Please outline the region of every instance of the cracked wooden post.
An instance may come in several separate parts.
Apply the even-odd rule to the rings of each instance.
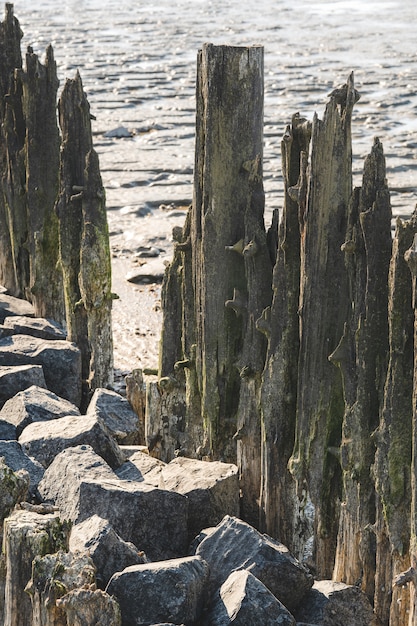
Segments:
[[[60,256],[63,273],[65,302],[68,338],[79,346],[82,354],[83,406],[87,406],[92,390],[98,387],[106,387],[112,380],[113,373],[112,364],[111,305],[111,269],[107,219],[105,211],[105,195],[101,180],[97,155],[92,146],[90,109],[78,71],[74,79],[66,81],[59,103],[59,117],[62,134],[60,185],[57,207],[60,229]]]
[[[296,503],[295,482],[287,467],[294,445],[296,411],[299,350],[299,319],[298,314],[300,282],[300,232],[299,217],[305,213],[307,186],[307,156],[311,133],[311,124],[297,114],[293,116],[292,123],[286,130],[281,145],[285,195],[283,212],[278,233],[277,259],[274,268],[272,285],[274,294],[271,309],[267,308],[257,327],[268,336],[268,350],[262,383],[261,400],[262,428],[261,448],[262,460],[261,509],[262,513],[261,528],[297,553]]]
[[[192,393],[200,398],[190,400],[197,407],[200,403],[205,437],[201,453],[210,458],[236,462],[236,447],[237,417],[242,377],[239,372],[245,368],[259,370],[259,348],[254,346],[253,358],[257,363],[242,363],[249,347],[244,345],[248,324],[254,325],[253,317],[261,315],[257,295],[254,302],[250,293],[254,279],[248,276],[248,269],[252,263],[256,274],[264,263],[265,249],[263,223],[263,193],[261,189],[254,189],[253,164],[257,160],[261,168],[263,143],[263,48],[258,46],[243,48],[205,44],[198,55],[196,154],[193,205],[191,215],[191,233],[194,303],[193,319],[187,322],[195,325],[195,363],[197,387]],[[259,246],[260,254],[251,256],[251,246]],[[263,338],[252,335],[257,345]]]
[[[14,75],[16,69],[21,69],[22,63],[20,44],[23,35],[18,20],[14,17],[12,4],[7,3],[4,21],[0,25],[0,155],[1,177],[0,184],[1,188],[0,199],[0,284],[4,285],[12,295],[22,297],[22,267],[27,277],[27,256],[23,251],[22,245],[26,239],[27,233],[27,226],[25,218],[25,208],[22,203],[23,193],[22,173],[23,165],[23,160],[21,152],[24,142],[25,131],[21,106],[21,93],[16,93],[16,83]],[[20,200],[19,206],[14,207],[13,198],[13,188],[16,193],[16,198]],[[11,187],[16,172],[15,188]]]
[[[410,556],[410,569],[398,577],[395,582],[398,586],[410,582],[409,626],[417,626],[417,234],[415,234],[413,242],[410,248],[405,252],[405,258],[411,272],[412,282],[412,306],[414,310],[414,366],[413,383],[412,406],[412,451],[411,474],[411,501]]]
[[[402,585],[393,585],[391,594],[392,580],[409,567],[411,487],[413,350],[414,311],[412,307],[412,289],[410,271],[404,258],[405,252],[411,247],[417,228],[417,214],[407,221],[397,218],[388,283],[389,362],[384,393],[384,403],[379,427],[375,433],[376,451],[374,471],[376,491],[378,495],[376,529],[377,550],[376,559],[375,598],[374,607],[383,624],[407,624],[409,609],[409,587]]]
[[[359,583],[372,601],[374,594],[376,563],[376,498],[374,482],[371,471],[375,456],[375,440],[371,437],[378,426],[382,408],[388,356],[388,273],[392,249],[390,196],[386,181],[385,160],[381,143],[376,138],[371,151],[365,161],[362,188],[355,189],[350,207],[346,240],[342,247],[349,277],[350,311],[342,338],[330,359],[339,366],[342,373],[345,402],[340,458],[343,475],[343,492],[334,578],[350,584]]]
[[[344,405],[340,372],[327,359],[335,348],[343,332],[343,326],[349,312],[349,297],[346,271],[340,248],[343,243],[347,220],[347,209],[352,189],[351,120],[353,107],[358,97],[351,74],[346,85],[332,93],[322,121],[315,115],[312,126],[311,159],[305,220],[302,226],[300,307],[300,351],[295,444],[289,467],[297,483],[298,494],[302,498],[310,497],[315,509],[315,560],[318,577],[330,578],[333,570],[338,524],[338,504],[341,493],[341,476],[339,460],[332,454],[332,448],[339,448]]]

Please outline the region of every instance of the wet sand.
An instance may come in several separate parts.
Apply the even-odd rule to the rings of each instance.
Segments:
[[[23,47],[31,44],[42,59],[47,45],[53,44],[61,85],[79,69],[95,119],[93,126],[95,148],[98,152],[106,194],[113,263],[113,289],[119,296],[113,310],[115,365],[120,371],[157,366],[160,321],[160,279],[148,278],[149,282],[130,282],[125,278],[142,272],[159,277],[172,254],[171,228],[183,224],[186,209],[192,198],[194,147],[196,55],[203,42],[233,45],[262,44],[265,49],[265,129],[264,166],[267,226],[273,209],[282,207],[282,182],[280,168],[280,141],[293,112],[312,119],[315,111],[322,117],[328,94],[354,70],[356,87],[362,95],[353,114],[354,184],[360,184],[364,156],[369,152],[375,135],[384,145],[394,215],[409,216],[417,201],[417,61],[414,32],[417,10],[413,1],[343,1],[309,2],[261,0],[243,4],[237,0],[148,2],[104,0],[65,0],[59,7],[51,0],[39,1],[34,8],[32,0],[19,0],[13,5],[24,32]]]

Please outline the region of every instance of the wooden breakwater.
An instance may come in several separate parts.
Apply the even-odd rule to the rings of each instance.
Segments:
[[[240,478],[242,518],[286,544],[300,557],[312,545],[309,563],[316,576],[358,585],[368,594],[383,625],[417,623],[415,608],[416,524],[415,447],[415,297],[417,216],[397,221],[395,235],[391,237],[391,211],[382,144],[376,139],[365,162],[362,187],[352,189],[351,114],[359,97],[351,74],[345,85],[331,93],[323,118],[304,119],[295,114],[284,134],[281,146],[286,202],[266,231],[262,177],[263,111],[263,47],[236,48],[206,44],[198,56],[196,148],[193,202],[183,229],[175,231],[175,256],[165,275],[163,290],[164,317],[158,381],[147,385],[146,437],[151,453],[167,461],[177,455],[238,463]],[[0,281],[12,294],[31,300],[38,314],[65,323],[69,338],[82,348],[85,396],[111,379],[110,270],[104,199],[97,159],[91,143],[90,113],[79,76],[67,82],[59,102],[59,128],[55,111],[58,84],[52,50],[48,49],[45,65],[28,49],[24,70],[20,54],[21,30],[8,4],[0,38],[1,77]]]
[[[352,189],[351,113],[359,97],[352,76],[330,95],[322,120],[315,114],[311,122],[295,114],[281,141],[285,199],[281,214],[266,231],[263,221],[264,199],[262,177],[263,56],[260,47],[239,48],[205,45],[198,56],[196,149],[193,203],[182,232],[177,232],[174,257],[163,284],[163,321],[159,382],[148,385],[147,444],[165,461],[175,454],[236,462],[240,468],[242,517],[287,545],[300,557],[312,545],[311,564],[316,575],[362,586],[383,624],[417,623],[414,610],[415,520],[415,446],[413,401],[415,276],[417,217],[397,221],[394,239],[391,230],[391,210],[382,143],[376,138],[364,165],[362,187]]]

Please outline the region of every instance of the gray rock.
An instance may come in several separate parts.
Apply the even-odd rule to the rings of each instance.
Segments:
[[[212,462],[195,460],[183,457],[178,457],[166,465],[161,471],[159,486],[165,489],[172,490],[187,496],[189,500],[188,517],[189,521],[189,541],[193,540],[204,528],[218,524],[227,515],[238,517],[240,512],[240,500],[238,470],[236,465],[224,463],[217,461]]]
[[[18,440],[17,439],[16,427],[8,422],[2,419],[0,419],[0,440],[10,441],[14,440]]]
[[[25,427],[34,422],[47,421],[70,415],[81,415],[78,407],[67,400],[60,398],[52,392],[44,388],[34,385],[18,393],[12,398],[8,400],[0,411],[0,420],[5,420],[16,427],[17,436],[19,436]]]
[[[4,329],[6,332],[10,330],[12,334],[23,334],[47,340],[66,340],[66,333],[62,327],[56,322],[42,318],[37,318],[26,316],[18,315],[16,316],[9,316],[4,321]]]
[[[146,554],[152,560],[177,557],[185,554],[187,545],[187,498],[179,494],[154,488],[143,482],[123,481],[108,475],[108,470],[99,461],[96,466],[89,451],[90,469],[84,470],[85,464],[79,451],[80,464],[74,469],[72,461],[74,453],[68,450],[57,457],[45,473],[44,478],[39,486],[39,492],[42,498],[58,507],[63,517],[77,524],[94,515],[107,520],[122,539],[131,542]]]
[[[196,554],[202,557],[210,566],[210,585],[213,590],[220,587],[232,571],[239,569],[247,569],[255,576],[291,611],[295,608],[313,584],[313,578],[307,571],[292,555],[284,545],[266,535],[261,534],[248,524],[234,517],[226,516],[218,526],[206,536],[196,548]]]
[[[163,470],[166,465],[163,461],[150,456],[146,453],[138,451],[131,455],[125,463],[121,467],[116,470],[118,477],[123,480],[131,480],[140,482],[144,481],[148,484],[152,485],[155,487],[160,487],[160,477]],[[122,447],[122,451],[124,451],[125,447]]]
[[[320,626],[372,626],[378,623],[368,598],[364,592],[358,587],[328,580],[315,582],[312,588],[305,596],[299,606],[293,613],[299,622],[305,622]]]
[[[0,293],[0,323],[3,324],[6,317],[11,316],[29,316],[34,317],[34,309],[32,305],[25,300],[4,294],[5,293]]]
[[[46,388],[46,384],[43,369],[41,365],[22,365],[18,366],[0,366],[0,408],[4,405],[6,401],[13,397],[16,393],[33,385]]]
[[[138,416],[134,411],[128,401],[119,394],[110,390],[100,388],[95,390],[87,410],[87,415],[95,415],[103,421],[113,436],[119,444],[134,444],[139,443],[139,420]]]
[[[81,399],[81,354],[75,344],[65,341],[49,341],[24,335],[15,335],[0,339],[0,366],[37,365],[42,366],[47,387],[57,395],[66,399],[79,407]]]
[[[65,515],[68,519],[75,520],[78,514],[79,491],[81,482],[88,479],[101,481],[108,479],[117,479],[116,475],[103,458],[96,454],[91,446],[82,445],[65,449],[57,456],[45,472],[39,486],[39,493],[42,499],[56,505]]]
[[[38,485],[44,474],[44,468],[35,460],[30,458],[22,449],[17,441],[0,441],[0,457],[3,457],[6,464],[9,468],[15,472],[22,470],[26,470],[29,475],[29,492],[31,496],[36,496]]]
[[[84,552],[89,554],[96,568],[96,576],[99,587],[104,589],[114,573],[122,571],[128,566],[146,563],[147,559],[145,554],[139,551],[132,543],[124,541],[114,530],[108,521],[95,515],[78,524],[73,526],[70,537],[69,548],[71,552]]]
[[[125,460],[123,455],[117,444],[111,436],[102,422],[95,415],[85,416],[75,416],[71,415],[46,422],[35,422],[25,428],[18,439],[25,451],[31,456],[35,458],[46,468],[50,465],[56,456],[66,448],[82,445],[89,445],[113,468],[119,467]]]
[[[170,622],[176,624],[183,623],[187,624],[198,623],[199,616],[204,602],[205,585],[208,577],[208,565],[198,557],[187,557],[181,559],[177,559],[129,567],[122,572],[116,573],[111,579],[106,590],[111,595],[116,597],[120,605],[122,616],[122,623],[131,625],[150,624],[158,622]]]
[[[69,592],[64,596],[56,601],[57,608],[64,608],[66,619],[65,623],[72,626],[81,625],[114,626],[121,626],[121,620],[120,609],[117,601],[106,593],[99,589],[78,589]]]
[[[274,626],[278,624],[285,626],[295,626],[295,619],[282,603],[252,574],[246,570],[239,570],[231,573],[218,592],[205,619],[206,626],[228,626],[232,624],[236,626]]]
[[[2,536],[3,521],[12,511],[17,503],[24,501],[26,498],[29,486],[29,476],[27,472],[23,470],[19,470],[15,473],[6,463],[4,458],[0,457],[0,539]]]

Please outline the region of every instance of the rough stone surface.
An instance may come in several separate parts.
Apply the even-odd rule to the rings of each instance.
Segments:
[[[41,365],[43,369],[46,385],[53,392],[79,406],[81,398],[81,361],[80,352],[74,343],[63,341],[49,341],[24,335],[15,335],[0,339],[0,366],[33,365]]]
[[[218,524],[227,515],[239,517],[239,503],[240,499],[238,469],[236,465],[219,462],[200,461],[183,457],[178,457],[165,466],[161,472],[159,486],[165,489],[172,490],[187,496],[189,500],[189,537],[190,541],[204,528]]]
[[[19,436],[25,427],[34,422],[45,421],[71,415],[81,415],[78,407],[67,400],[60,398],[52,392],[44,388],[34,385],[18,393],[12,398],[8,400],[0,411],[0,420],[5,420],[16,427],[17,436]]]
[[[370,603],[366,595],[359,587],[347,585],[343,583],[325,580],[315,582],[311,590],[306,594],[301,603],[294,613],[297,620],[314,624],[318,626],[376,626],[377,622]]]
[[[231,623],[235,626],[256,626],[260,624],[264,626],[274,626],[278,624],[285,626],[295,626],[295,619],[282,603],[254,576],[248,570],[239,570],[231,573],[218,592],[204,621],[207,626],[227,626]]]
[[[3,457],[6,464],[13,472],[17,472],[21,470],[27,471],[30,483],[29,486],[29,494],[32,496],[36,495],[37,491],[38,485],[44,474],[44,468],[35,460],[29,457],[22,449],[17,441],[0,441],[0,457]]]
[[[148,484],[152,485],[155,487],[160,487],[160,477],[163,470],[166,465],[163,461],[154,458],[143,452],[139,451],[129,456],[128,460],[119,468],[116,471],[119,478],[125,480],[131,480],[140,482],[144,481]]]
[[[56,456],[53,462],[47,469],[39,486],[39,495],[46,501],[54,503],[67,519],[76,519],[78,513],[79,491],[81,482],[88,479],[97,480],[116,479],[116,475],[102,457],[95,453],[92,447],[87,445],[82,445],[66,449]]]
[[[66,626],[85,626],[89,625],[100,626],[121,626],[121,618],[120,609],[117,601],[106,593],[100,590],[82,589],[78,589],[70,592],[56,602],[59,607],[63,607],[66,612]]]
[[[8,422],[0,418],[0,440],[10,441],[13,440],[17,440],[17,436],[16,427]]]
[[[132,408],[129,402],[119,394],[110,390],[100,388],[95,390],[87,410],[87,415],[94,415],[102,420],[118,443],[123,444],[140,444],[139,427],[139,420],[138,416]]]
[[[53,553],[61,549],[67,551],[68,546],[69,524],[60,520],[58,515],[52,514],[43,515],[26,511],[15,511],[4,521],[4,533],[3,548],[5,555],[6,569],[4,626],[20,626],[32,624],[32,610],[30,598],[24,590],[32,575],[32,562],[35,557]]]
[[[47,422],[35,422],[25,428],[19,438],[19,442],[28,453],[35,458],[46,468],[50,465],[55,457],[66,448],[84,444],[89,445],[112,467],[119,467],[125,460],[122,453],[102,422],[94,415],[88,416],[67,416]]]
[[[56,322],[42,318],[36,318],[18,315],[20,316],[10,316],[5,319],[4,324],[4,328],[12,331],[12,334],[21,334],[28,335],[42,339],[49,340],[66,340],[66,334],[63,328]]]
[[[124,541],[114,530],[107,520],[103,519],[96,515],[89,518],[73,527],[70,536],[69,548],[71,552],[88,553],[96,568],[97,585],[104,589],[114,573],[124,570],[128,566],[146,563],[147,559],[144,553],[139,551],[132,543]]]
[[[182,559],[175,559],[154,563],[129,567],[122,572],[115,574],[110,581],[106,591],[117,598],[121,609],[123,625],[131,625],[150,624],[158,622],[166,622],[192,624],[197,622],[204,600],[205,585],[208,577],[208,565],[198,557],[187,557]]]
[[[11,296],[1,293],[0,296],[0,323],[4,323],[5,319],[9,316],[30,316],[34,317],[34,310],[31,304],[25,300]]]
[[[306,570],[292,555],[286,547],[266,535],[261,534],[248,524],[236,518],[226,516],[218,526],[206,536],[196,548],[196,554],[206,560],[210,568],[210,583],[212,590],[219,588],[233,570],[240,569],[247,569],[254,575],[291,611],[297,606],[301,599],[311,587],[313,583],[312,577]]]
[[[4,457],[0,457],[0,537],[2,537],[3,521],[11,512],[17,503],[25,500],[29,486],[29,474],[24,470],[14,471],[6,464]]]
[[[30,597],[32,605],[32,626],[48,626],[66,624],[65,613],[65,607],[57,604],[57,600],[72,590],[95,585],[95,569],[91,558],[85,554],[76,555],[59,550],[57,553],[34,557],[32,568],[32,575],[26,587],[25,591]]]
[[[0,365],[0,407],[2,407],[6,401],[13,397],[16,393],[33,385],[46,388],[46,384],[43,369],[41,365],[26,365],[10,366]]]

